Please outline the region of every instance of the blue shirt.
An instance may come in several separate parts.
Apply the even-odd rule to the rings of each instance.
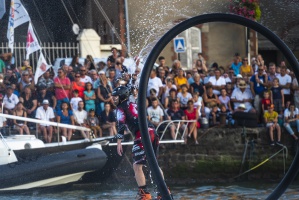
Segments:
[[[250,82],[253,82],[254,84],[254,91],[256,95],[258,95],[264,92],[267,88],[262,84],[257,83],[255,77],[255,75],[254,75],[250,78]],[[261,75],[263,76],[258,76],[259,79],[264,83],[265,83],[265,75]],[[268,76],[268,81],[270,80]]]
[[[60,116],[60,123],[66,124],[70,124],[71,126],[71,116],[73,116],[73,113],[70,109],[68,112],[68,116],[64,116],[62,112],[62,110],[58,110],[60,111],[57,111],[57,115]]]
[[[231,67],[234,71],[234,75],[236,76],[236,75],[240,74],[240,67],[242,66],[242,62],[237,63],[239,64],[232,63]]]

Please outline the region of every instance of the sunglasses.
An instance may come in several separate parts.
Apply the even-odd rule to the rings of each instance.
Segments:
[[[76,78],[80,78],[80,76],[75,76]]]
[[[258,71],[263,71],[265,69],[258,69]]]
[[[85,70],[79,70],[82,71],[87,71]]]
[[[29,76],[27,74],[23,74],[22,76]]]

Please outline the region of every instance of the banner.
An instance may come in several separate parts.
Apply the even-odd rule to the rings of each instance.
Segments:
[[[15,13],[14,10],[15,12],[14,5],[14,0],[11,0],[10,11],[8,23],[7,37],[8,39],[8,46],[11,50],[11,53],[13,53],[14,37],[14,17]]]
[[[30,22],[29,24],[27,37],[26,48],[26,59],[29,59],[29,55],[34,52],[41,49],[41,48],[35,35],[31,24]]]
[[[9,16],[8,27],[7,36],[9,45],[8,43],[8,45],[11,50],[12,54],[13,53],[14,35],[14,29],[24,23],[30,21],[30,18],[26,10],[19,0],[11,0],[10,12]]]
[[[0,0],[0,20],[2,18],[6,11],[6,7],[5,0]]]
[[[42,52],[40,52],[39,61],[38,59],[37,66],[34,79],[36,85],[38,81],[38,78],[44,74],[50,67],[53,67],[50,65],[48,65],[44,57]]]

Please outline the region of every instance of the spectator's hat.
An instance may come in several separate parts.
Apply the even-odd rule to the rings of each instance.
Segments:
[[[238,78],[242,78],[244,77],[240,74],[239,74],[235,77]]]
[[[105,71],[102,70],[97,73],[100,74],[98,75],[105,74]]]
[[[12,89],[12,86],[11,85],[7,85],[6,88],[7,89]]]
[[[246,110],[246,107],[244,103],[241,103],[238,107],[239,109],[243,109]]]
[[[240,80],[240,82],[238,84],[238,88],[246,88],[247,86],[246,87],[246,82],[244,80]]]
[[[42,103],[43,104],[49,104],[49,101],[46,99],[44,99]]]

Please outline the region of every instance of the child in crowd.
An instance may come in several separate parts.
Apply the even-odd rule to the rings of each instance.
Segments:
[[[194,103],[194,109],[195,107],[198,111],[198,115],[199,117],[203,116],[203,117],[207,116],[205,114],[205,109],[203,99],[199,94],[200,93],[197,92],[193,93],[192,98],[192,99]]]
[[[226,121],[226,125],[234,125],[234,122],[231,110],[230,109],[226,109],[228,108],[223,104],[221,104],[220,107],[220,116],[223,115],[225,116]]]
[[[89,82],[88,81],[85,85],[84,97],[85,103],[85,109],[88,113],[91,109],[95,110],[95,102],[96,96],[94,91],[92,87],[92,84]]]
[[[217,105],[214,105],[211,110],[209,114],[209,122],[210,126],[215,126],[220,124],[220,113],[219,109]]]
[[[275,107],[275,111],[279,114],[282,115],[283,113],[283,108],[285,104],[284,103],[284,92],[282,87],[280,86],[279,85],[279,80],[278,78],[274,78],[273,83],[273,87],[271,89],[271,99]]]
[[[275,145],[274,141],[274,137],[273,133],[276,128],[277,132],[277,140],[276,144],[279,145],[281,145],[281,129],[279,124],[278,123],[278,113],[274,111],[274,104],[271,104],[268,108],[268,112],[265,112],[264,114],[264,118],[266,125],[266,126],[269,130],[270,140],[271,140],[270,145],[273,146]]]
[[[219,100],[221,104],[225,105],[226,109],[231,110],[232,110],[230,101],[230,97],[227,96],[227,93],[225,88],[222,88],[221,91],[221,95],[219,96]]]
[[[73,97],[71,99],[70,104],[73,111],[77,111],[78,109],[78,103],[81,101],[83,101],[81,97],[79,97],[79,92],[76,88],[73,92]]]
[[[89,112],[89,114],[87,118],[87,123],[90,128],[93,132],[95,137],[99,137],[98,136],[102,137],[102,130],[100,126],[99,125],[99,121],[97,117],[95,115],[95,111],[94,109],[90,109]]]
[[[264,113],[269,110],[266,109],[270,106],[272,102],[271,103],[270,92],[268,91],[264,91],[263,96],[264,96],[261,102],[262,106],[262,113]]]

